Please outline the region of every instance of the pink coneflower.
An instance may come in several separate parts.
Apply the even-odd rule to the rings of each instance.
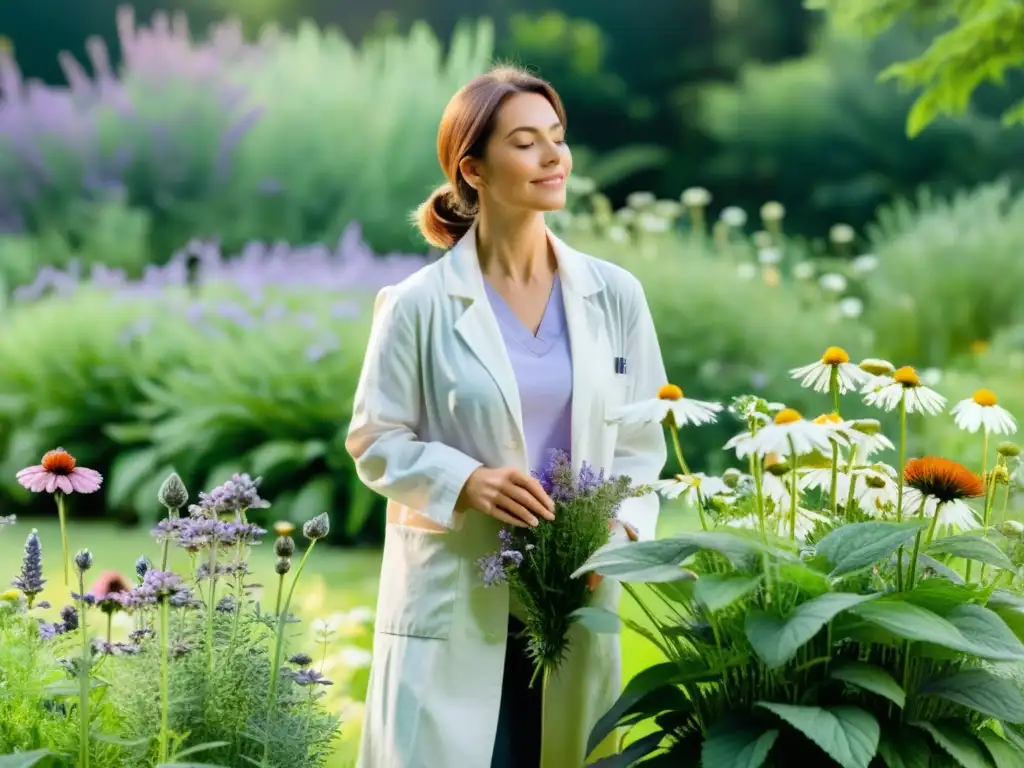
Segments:
[[[65,585],[69,585],[69,567],[68,542],[66,528],[65,495],[73,493],[91,493],[98,490],[102,481],[102,476],[94,470],[77,466],[74,457],[61,447],[47,452],[43,457],[40,464],[20,470],[16,476],[19,483],[29,491],[50,493],[54,495],[58,510],[62,543]]]
[[[100,473],[91,469],[77,466],[74,457],[62,448],[58,448],[45,453],[40,464],[20,470],[16,477],[21,485],[32,492],[42,492],[53,493],[58,491],[68,494],[75,492],[80,493],[91,493],[99,490],[102,480]]]

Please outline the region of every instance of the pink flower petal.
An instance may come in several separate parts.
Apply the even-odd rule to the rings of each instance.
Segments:
[[[53,493],[57,488],[59,479],[61,476],[53,474],[50,474],[47,480],[45,487],[46,493]]]
[[[68,477],[69,484],[75,492],[82,493],[91,493],[97,491],[100,486],[100,482],[85,474],[80,472],[76,469]]]
[[[74,476],[84,477],[91,482],[96,484],[97,488],[102,483],[103,477],[98,471],[84,467],[77,467],[72,471],[71,475]]]
[[[35,465],[23,469],[19,471],[16,476],[19,480],[23,478],[37,473],[47,471],[40,465]]]
[[[50,477],[49,473],[44,472],[33,476],[27,481],[29,483],[25,486],[31,491],[36,492],[44,492],[49,481]]]
[[[67,494],[72,493],[74,489],[72,479],[68,476],[57,476],[57,483],[58,489]]]

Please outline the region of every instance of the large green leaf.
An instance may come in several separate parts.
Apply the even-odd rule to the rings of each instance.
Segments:
[[[629,744],[619,753],[602,758],[590,764],[591,768],[627,768],[634,765],[640,760],[657,750],[665,735],[660,732],[656,732],[647,735]]]
[[[255,476],[260,476],[272,481],[277,477],[288,474],[306,465],[304,444],[298,441],[284,440],[274,440],[263,443],[250,451],[246,460],[247,470]]]
[[[779,735],[779,730],[736,726],[728,720],[724,720],[710,729],[702,745],[701,758],[701,765],[717,768],[762,768]]]
[[[36,765],[45,758],[54,754],[54,753],[47,749],[41,749],[28,752],[5,755],[0,756],[0,768],[30,768]]]
[[[794,586],[814,597],[822,595],[829,591],[830,585],[829,578],[824,574],[800,562],[784,562],[777,565],[777,583],[781,585]]]
[[[880,594],[860,595],[849,593],[829,593],[800,605],[789,617],[785,619],[769,613],[758,611],[748,613],[745,623],[746,637],[755,651],[769,668],[776,668],[785,664],[836,615],[854,606],[876,599]]]
[[[963,534],[954,536],[944,537],[933,542],[927,549],[928,553],[934,555],[946,555],[986,563],[1000,569],[1013,570],[1015,566],[1005,553],[995,544],[991,541],[975,534]]]
[[[618,634],[621,630],[622,621],[617,613],[598,606],[583,606],[571,612],[570,617],[574,619],[592,632],[600,634]]]
[[[288,519],[299,525],[326,511],[332,518],[334,487],[331,477],[327,475],[319,475],[308,481],[297,493],[288,512]],[[337,524],[336,519],[332,519],[332,525]]]
[[[994,763],[996,768],[1020,768],[1024,763],[1024,753],[1014,744],[998,735],[992,730],[988,728],[981,728],[976,735],[985,746]]]
[[[589,571],[594,571],[607,578],[623,582],[660,582],[695,578],[694,574],[680,564],[696,551],[688,545],[668,539],[659,539],[637,542],[608,544],[598,549],[572,577],[577,578]]]
[[[964,669],[945,676],[927,681],[918,688],[918,694],[930,695],[945,699],[973,709],[983,714],[1015,724],[1024,723],[1024,696],[1018,683],[1011,679],[998,676],[985,669]]]
[[[811,706],[801,706],[770,702],[758,702],[756,706],[769,710],[812,741],[844,768],[868,768],[877,751],[880,737],[880,728],[878,722],[871,714],[857,707],[845,706],[826,708]]]
[[[973,587],[937,578],[930,578],[918,582],[912,590],[893,594],[893,599],[903,600],[946,617],[950,612],[962,605],[980,599],[978,591]]]
[[[891,701],[901,708],[905,705],[906,694],[904,690],[888,672],[880,667],[866,662],[854,661],[842,661],[832,666],[829,671],[829,677],[871,692],[883,697]]]
[[[975,623],[965,618],[962,629],[953,620],[963,618],[952,614],[949,618],[944,618],[922,607],[898,600],[884,598],[850,608],[850,612],[902,639],[934,644],[991,660],[1015,661],[1024,659],[1024,647],[1003,623],[1001,631],[990,622],[983,620]],[[960,606],[959,611],[980,606]],[[998,622],[998,616],[989,612]]]
[[[107,498],[109,506],[116,508],[124,506],[132,496],[138,486],[150,478],[160,462],[159,451],[155,448],[151,447],[138,450],[119,453],[112,462],[107,481]]]
[[[962,768],[991,768],[987,751],[975,736],[958,722],[944,721],[935,723],[918,721],[909,724],[928,733],[937,745],[958,762]]]
[[[883,732],[877,752],[887,768],[930,768],[931,762],[931,748],[925,736],[918,732],[900,726],[897,730]]]
[[[762,579],[762,575],[748,576],[737,574],[711,574],[704,576],[700,576],[694,584],[694,596],[710,611],[714,613],[730,606],[760,585]]]
[[[840,576],[872,566],[883,560],[900,547],[909,543],[917,532],[926,525],[927,521],[914,521],[900,523],[873,521],[843,525],[829,533],[815,545],[816,552],[825,557],[833,567],[832,576]]]

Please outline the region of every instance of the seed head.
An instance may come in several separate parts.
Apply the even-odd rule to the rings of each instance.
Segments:
[[[839,365],[849,363],[850,359],[849,355],[843,348],[836,346],[830,346],[825,351],[821,359],[821,363],[828,365]]]
[[[81,549],[76,555],[74,559],[75,565],[79,572],[83,572],[87,571],[92,567],[93,561],[93,555],[88,549]]]
[[[172,472],[165,480],[158,491],[158,500],[160,504],[169,510],[178,510],[184,507],[188,501],[188,492],[183,482],[180,477],[176,472]]]
[[[326,512],[321,514],[306,522],[303,526],[303,534],[308,540],[315,541],[325,538],[328,534],[330,529],[330,521]]]
[[[1010,441],[1006,441],[999,444],[997,448],[997,452],[1004,457],[1018,457],[1020,454],[1020,447],[1015,443]]]
[[[912,388],[921,386],[919,377],[915,369],[910,366],[904,366],[894,371],[892,375],[894,380],[902,385],[906,388]]]
[[[675,401],[681,400],[684,396],[683,390],[675,384],[664,384],[659,390],[657,394],[658,399],[664,400]]]

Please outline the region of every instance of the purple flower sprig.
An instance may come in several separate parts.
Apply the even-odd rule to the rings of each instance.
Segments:
[[[47,580],[42,576],[42,549],[37,530],[33,528],[26,540],[20,575],[12,580],[11,584],[24,594],[31,609],[36,596],[41,593]]]

